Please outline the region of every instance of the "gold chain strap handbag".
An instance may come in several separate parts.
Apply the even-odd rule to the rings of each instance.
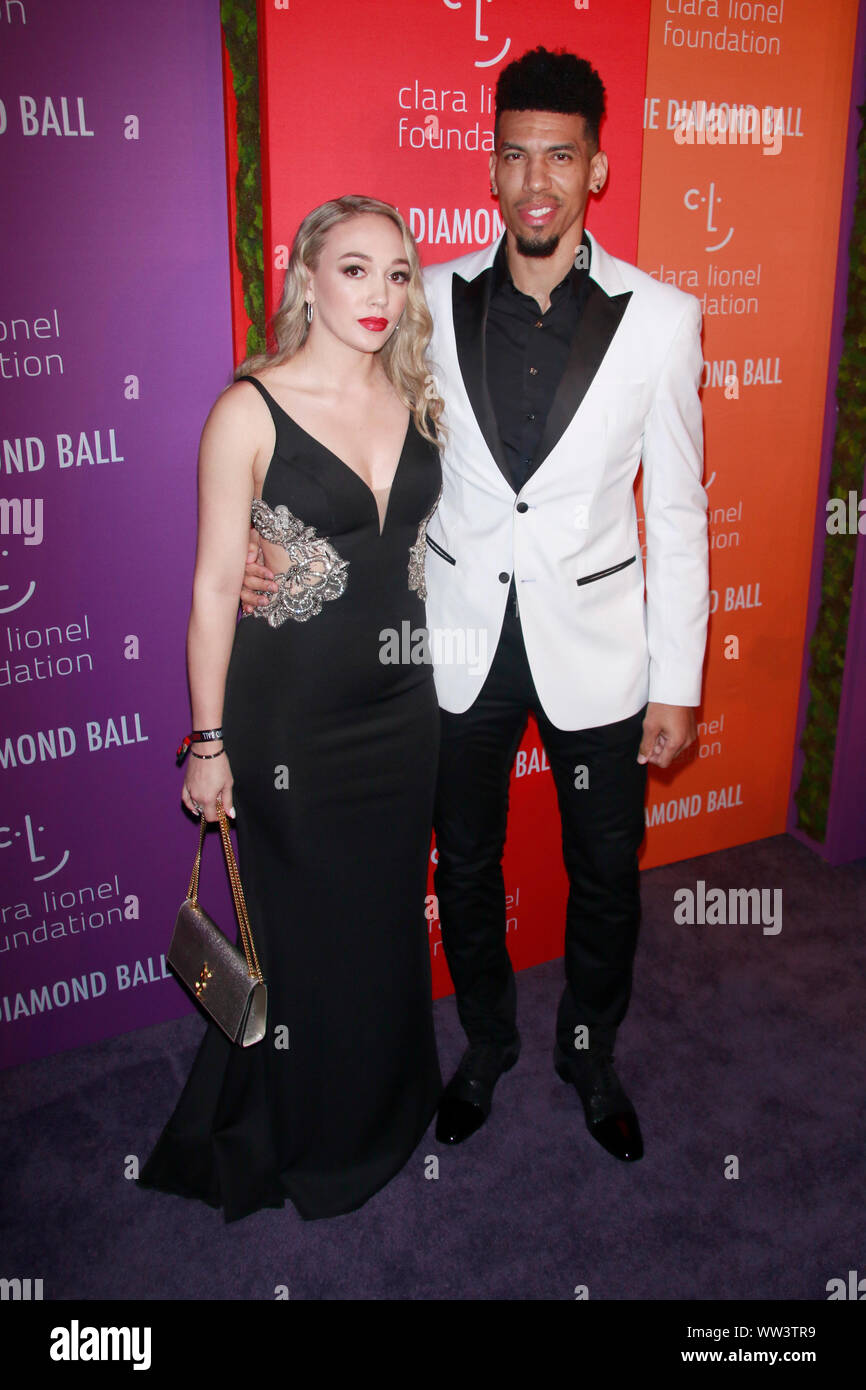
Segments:
[[[198,845],[187,896],[178,913],[167,958],[168,963],[193,996],[232,1041],[246,1048],[262,1040],[266,1031],[267,992],[253,942],[245,901],[222,804],[217,802],[220,832],[243,948],[243,953],[226,936],[198,902],[199,877],[206,822],[202,812]]]

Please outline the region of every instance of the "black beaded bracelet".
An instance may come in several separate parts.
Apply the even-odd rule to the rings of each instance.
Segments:
[[[199,760],[212,760],[221,756],[225,753],[225,749],[220,750],[216,753],[212,755],[200,755],[194,752],[191,748],[190,752],[193,757]]]

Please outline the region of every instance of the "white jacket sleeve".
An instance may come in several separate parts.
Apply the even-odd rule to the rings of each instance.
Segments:
[[[703,421],[698,391],[703,363],[700,341],[701,312],[698,300],[691,296],[661,368],[652,405],[645,424],[643,443],[643,492],[646,534],[647,637],[649,656],[649,701],[692,707],[699,704],[709,605],[707,498],[701,481],[703,469]]]

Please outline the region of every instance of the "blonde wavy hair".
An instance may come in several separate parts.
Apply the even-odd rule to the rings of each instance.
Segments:
[[[421,269],[414,238],[398,210],[386,202],[360,195],[346,195],[318,205],[303,220],[294,239],[280,304],[270,324],[277,351],[249,356],[234,372],[234,379],[287,361],[302,347],[309,330],[306,315],[305,295],[309,281],[308,272],[315,270],[330,229],[358,215],[375,214],[388,218],[399,229],[410,269],[406,305],[398,327],[379,351],[385,373],[401,401],[411,412],[419,432],[428,440],[442,448],[442,427],[439,423],[444,407],[425,354],[434,328],[422,287]]]

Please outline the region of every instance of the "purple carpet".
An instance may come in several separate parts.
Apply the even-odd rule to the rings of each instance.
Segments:
[[[0,1073],[3,1126],[1,1275],[42,1279],[47,1299],[271,1299],[282,1284],[292,1300],[352,1299],[573,1300],[580,1285],[592,1300],[825,1300],[828,1280],[866,1269],[863,1030],[866,953],[866,860],[832,869],[790,837],[782,836],[644,873],[644,915],[631,1008],[617,1047],[617,1067],[640,1115],[647,1155],[638,1164],[619,1164],[589,1138],[576,1095],[552,1071],[553,1024],[563,968],[557,960],[518,975],[522,1058],[498,1084],[489,1122],[462,1147],[437,1146],[431,1129],[404,1170],[358,1213],[307,1224],[292,1209],[261,1212],[226,1228],[221,1213],[200,1204],[141,1189],[123,1175],[130,1154],[144,1160],[174,1106],[205,1025],[194,1015]],[[774,935],[758,924],[678,925],[673,893],[700,880],[709,887],[783,889],[782,929]],[[443,1074],[449,1077],[464,1044],[450,997],[435,1005]]]

